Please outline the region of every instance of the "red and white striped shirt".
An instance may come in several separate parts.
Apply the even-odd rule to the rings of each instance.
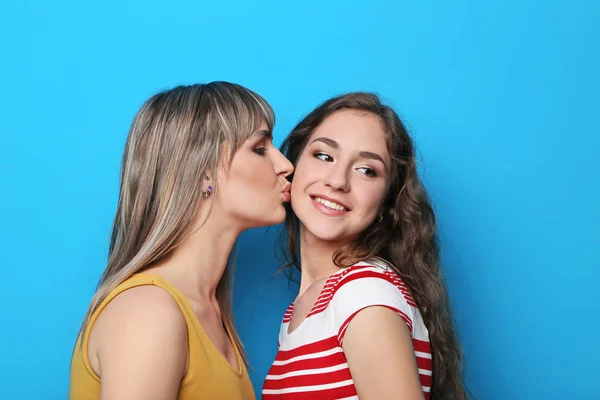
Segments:
[[[279,336],[279,350],[264,383],[262,394],[264,400],[273,399],[358,399],[357,392],[342,347],[345,331],[352,318],[361,310],[370,306],[382,306],[392,309],[402,317],[411,332],[417,365],[421,383],[425,398],[429,399],[432,370],[432,359],[428,331],[406,285],[402,281],[389,267],[378,261],[360,262],[351,267],[340,270],[328,278],[316,302],[304,321],[292,332],[288,334],[288,327],[292,317],[294,302],[290,306],[284,316]]]

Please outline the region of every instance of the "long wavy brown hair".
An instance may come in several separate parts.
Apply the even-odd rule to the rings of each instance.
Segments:
[[[405,126],[392,108],[383,104],[375,94],[354,92],[327,100],[305,117],[292,131],[281,146],[282,151],[295,167],[313,132],[328,116],[337,111],[348,109],[371,113],[379,117],[385,129],[387,146],[392,162],[390,182],[383,205],[383,218],[375,221],[353,241],[334,252],[333,261],[340,268],[348,267],[359,261],[377,257],[388,261],[393,269],[409,287],[421,313],[429,333],[432,350],[433,371],[431,393],[431,399],[466,399],[461,376],[461,351],[455,330],[449,299],[440,267],[438,242],[435,216],[426,191],[418,176],[413,142]],[[299,254],[299,239],[300,222],[288,203],[285,227],[280,237],[287,271],[292,272],[291,266],[300,269]],[[287,178],[293,180],[293,174]]]

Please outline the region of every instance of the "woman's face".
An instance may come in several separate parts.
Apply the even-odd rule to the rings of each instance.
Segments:
[[[272,137],[263,121],[260,127],[235,153],[228,169],[220,170],[217,176],[218,186],[214,205],[227,214],[228,220],[244,229],[282,223],[285,217],[284,203],[290,200],[290,184],[285,178],[293,172],[293,166],[272,143]]]
[[[373,114],[354,110],[342,110],[334,113],[328,117],[314,130],[297,162],[292,184],[291,203],[294,212],[301,222],[302,234],[306,239],[308,235],[313,239],[338,243],[348,242],[365,230],[379,217],[387,190],[391,161],[387,148],[384,128],[379,118]]]

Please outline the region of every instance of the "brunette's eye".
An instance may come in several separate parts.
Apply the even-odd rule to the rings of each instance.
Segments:
[[[332,157],[325,153],[320,152],[316,152],[315,154],[314,152],[314,157],[315,157],[321,160],[326,161],[328,162],[333,161]]]
[[[374,177],[377,176],[377,172],[373,169],[368,167],[362,167],[357,169],[365,175],[370,177]]]

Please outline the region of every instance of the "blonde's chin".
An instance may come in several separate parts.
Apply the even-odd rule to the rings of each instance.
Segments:
[[[284,222],[286,215],[286,211],[282,203],[270,216],[269,214],[269,219],[271,220],[270,225],[276,225]]]
[[[285,220],[286,214],[285,209],[282,209],[282,210],[277,216],[272,223],[273,224],[275,225],[283,223]]]
[[[242,221],[242,228],[243,230],[255,228],[266,227],[281,224],[285,219],[286,213],[285,209],[282,204],[281,206],[271,210],[270,212],[266,213],[255,214],[251,216],[238,215],[239,220]]]

